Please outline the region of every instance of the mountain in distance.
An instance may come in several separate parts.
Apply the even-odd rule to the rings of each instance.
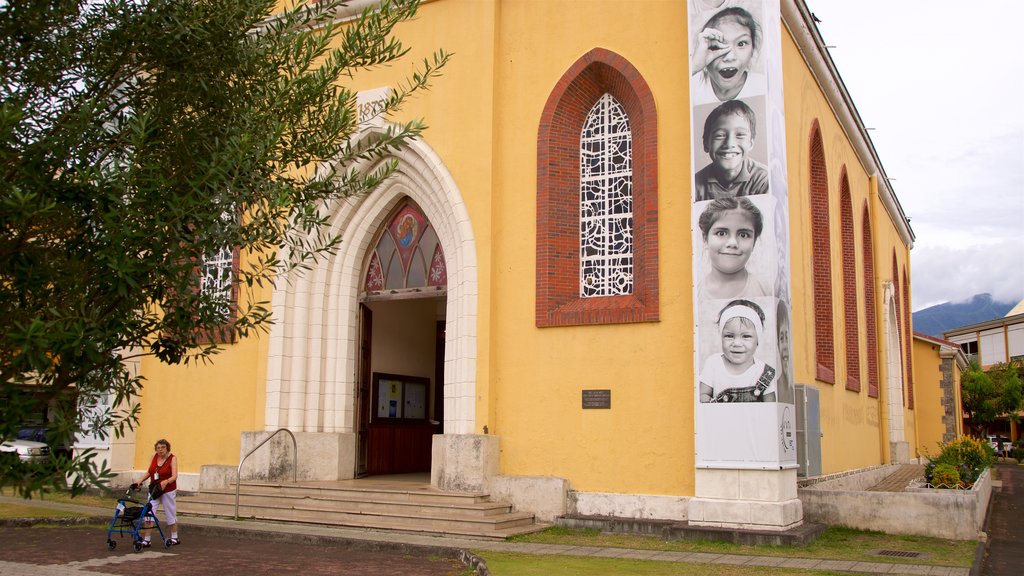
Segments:
[[[937,338],[942,338],[945,331],[1003,317],[1015,306],[1016,302],[995,302],[989,293],[982,293],[974,296],[967,300],[959,302],[948,302],[923,309],[912,314],[914,330]]]

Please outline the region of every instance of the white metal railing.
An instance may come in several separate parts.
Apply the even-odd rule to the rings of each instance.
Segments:
[[[284,432],[290,436],[293,444],[293,482],[297,482],[297,442],[295,436],[290,430],[282,428],[277,430],[258,444],[243,456],[237,468],[236,481],[236,487],[234,513],[234,519],[238,520],[239,497],[240,491],[240,477],[242,466],[247,458],[279,433]]]

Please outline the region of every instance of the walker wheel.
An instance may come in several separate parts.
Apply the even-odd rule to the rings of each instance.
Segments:
[[[133,546],[135,552],[141,552],[143,545],[141,541],[136,541]]]
[[[117,542],[112,540],[108,539],[107,544],[108,549],[110,550],[114,550],[117,546]]]
[[[171,548],[173,545],[171,538],[167,538],[164,543],[166,548]]]

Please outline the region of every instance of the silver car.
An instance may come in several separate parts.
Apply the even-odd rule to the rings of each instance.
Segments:
[[[9,453],[17,453],[19,457],[22,461],[43,461],[49,459],[50,448],[47,444],[40,442],[28,440],[14,439],[5,441],[0,444],[0,452]]]

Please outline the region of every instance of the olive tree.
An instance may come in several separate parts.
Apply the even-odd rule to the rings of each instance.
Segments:
[[[375,138],[354,138],[360,128],[354,92],[345,85],[358,72],[392,63],[409,53],[393,32],[396,26],[415,15],[419,0],[383,0],[355,17],[341,18],[342,1],[299,0],[287,6],[272,0],[0,0],[0,435],[6,440],[45,412],[52,446],[71,441],[77,433],[118,434],[137,423],[142,379],[127,368],[125,361],[146,354],[169,364],[208,362],[223,344],[269,328],[271,310],[255,289],[289,273],[298,273],[337,248],[339,239],[327,229],[327,207],[343,198],[370,193],[397,168],[384,158],[425,129],[421,120],[395,124]],[[0,484],[27,495],[71,477],[73,493],[104,482],[109,475],[88,451],[35,464],[0,453]],[[428,88],[450,56],[440,49],[413,66],[410,75],[393,87],[377,111],[389,118],[411,95]],[[211,254],[242,254],[238,266],[205,267]],[[116,409],[85,410],[100,404]]]

